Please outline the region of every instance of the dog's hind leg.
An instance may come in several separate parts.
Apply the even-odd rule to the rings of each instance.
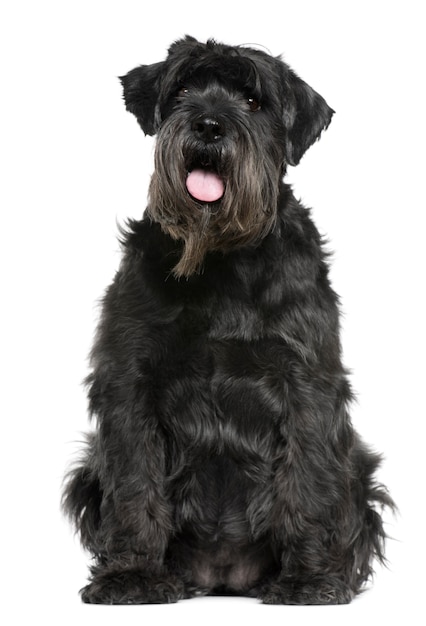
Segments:
[[[64,492],[62,504],[65,512],[79,532],[82,545],[95,553],[100,519],[100,504],[102,499],[102,495],[98,478],[92,474],[89,468],[85,466],[80,466],[69,473],[66,488]]]

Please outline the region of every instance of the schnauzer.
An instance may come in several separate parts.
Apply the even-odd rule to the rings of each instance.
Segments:
[[[367,449],[354,430],[347,410],[352,394],[340,356],[338,298],[329,284],[326,252],[308,211],[296,200],[283,178],[287,165],[295,165],[328,126],[334,112],[323,99],[282,61],[256,48],[224,46],[210,39],[205,45],[188,36],[171,45],[166,61],[136,68],[121,78],[126,108],[135,115],[144,133],[157,136],[154,171],[150,185],[148,207],[141,221],[130,220],[122,237],[123,259],[115,279],[106,292],[88,380],[90,414],[96,417],[96,431],[89,436],[81,463],[68,474],[62,504],[94,559],[89,584],[81,591],[83,602],[114,604],[163,603],[205,594],[249,595],[269,604],[347,604],[364,586],[371,574],[374,557],[383,562],[385,536],[381,514],[383,506],[394,507],[387,490],[373,478],[381,458]]]

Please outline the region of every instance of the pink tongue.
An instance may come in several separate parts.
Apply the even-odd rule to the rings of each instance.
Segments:
[[[217,174],[211,171],[200,169],[195,169],[188,174],[186,181],[186,186],[189,192],[194,198],[203,202],[213,202],[218,200],[224,195],[224,182]]]

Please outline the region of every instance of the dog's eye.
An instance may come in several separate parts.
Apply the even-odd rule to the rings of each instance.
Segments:
[[[181,98],[185,97],[188,93],[189,92],[188,88],[184,87],[182,87],[178,90],[177,95],[178,96],[176,97]]]
[[[247,101],[248,106],[250,111],[253,112],[260,110],[261,106],[259,102],[254,98],[248,98]]]

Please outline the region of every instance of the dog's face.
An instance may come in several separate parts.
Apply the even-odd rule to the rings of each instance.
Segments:
[[[122,78],[126,108],[134,114],[146,134],[157,134],[155,169],[151,182],[148,213],[171,237],[184,242],[182,257],[174,271],[177,276],[187,276],[199,270],[208,250],[226,251],[237,246],[255,244],[271,230],[275,221],[280,183],[287,164],[296,165],[309,147],[329,124],[333,113],[322,97],[299,78],[284,62],[261,51],[243,47],[231,47],[210,41],[203,45],[189,36],[171,46],[166,61],[147,66],[138,67]]]

